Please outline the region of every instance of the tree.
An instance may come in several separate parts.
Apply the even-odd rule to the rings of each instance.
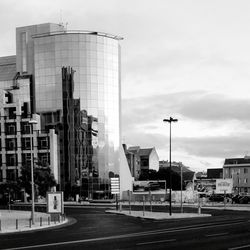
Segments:
[[[34,177],[35,193],[36,195],[40,195],[44,197],[46,196],[46,192],[50,190],[50,188],[56,186],[56,182],[54,176],[51,172],[51,170],[49,166],[36,165],[34,168]],[[19,182],[21,187],[25,188],[26,194],[27,192],[30,196],[31,194],[31,169],[30,165],[23,165],[21,169],[21,177],[19,178]]]
[[[139,177],[140,182],[141,181],[146,180],[158,180],[158,174],[156,173],[159,173],[155,170],[151,169],[146,169],[148,170],[143,170]]]
[[[13,181],[8,181],[4,183],[1,183],[0,186],[0,204],[3,203],[3,204],[9,202],[9,200],[13,200],[17,198],[20,193],[20,187],[18,183]]]
[[[158,172],[157,172],[159,181],[160,180],[166,180],[166,184],[167,188],[170,188],[170,168],[160,168]],[[171,171],[172,187],[173,190],[180,190],[181,184],[181,179],[180,175],[172,170]]]

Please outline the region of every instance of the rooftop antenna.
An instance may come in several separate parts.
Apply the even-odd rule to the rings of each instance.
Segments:
[[[67,31],[68,22],[66,22],[65,25],[65,30]]]
[[[63,26],[62,17],[62,10],[60,10],[60,20],[59,25]]]
[[[63,14],[61,9],[60,12],[60,20],[59,25],[62,26],[63,26],[64,30],[67,31],[68,22],[67,21],[64,25],[63,20]]]

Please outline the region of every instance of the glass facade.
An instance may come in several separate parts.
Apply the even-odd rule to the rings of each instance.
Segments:
[[[102,35],[77,32],[59,32],[34,36],[34,64],[36,108],[36,113],[56,112],[62,109],[63,105],[62,88],[62,67],[71,67],[75,71],[74,76],[74,88],[73,97],[80,100],[80,111],[87,111],[88,116],[93,116],[92,128],[95,134],[92,141],[93,147],[93,158],[97,158],[97,169],[99,178],[107,179],[112,176],[119,173],[119,157],[120,135],[120,48],[119,41],[114,37],[106,36]]]

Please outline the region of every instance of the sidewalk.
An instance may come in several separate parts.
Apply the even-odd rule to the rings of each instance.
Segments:
[[[45,213],[35,212],[34,222],[33,226],[30,220],[31,215],[30,211],[6,210],[0,210],[0,234],[4,233],[17,232],[25,231],[42,229],[46,228],[53,227],[64,224],[68,222],[67,218],[63,219],[64,218],[60,218],[60,221],[51,221],[50,216],[50,215]]]
[[[119,214],[123,214],[123,215],[136,217],[148,219],[158,220],[175,219],[188,218],[203,217],[207,217],[212,216],[209,214],[189,213],[172,213],[171,217],[168,212],[154,212],[144,211],[146,212],[140,211],[133,211],[123,210],[119,211],[115,210],[107,210],[104,212],[108,213]]]

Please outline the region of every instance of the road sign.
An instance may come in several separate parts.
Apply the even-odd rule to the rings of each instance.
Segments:
[[[119,178],[111,178],[111,194],[119,194],[120,192],[120,183]]]

